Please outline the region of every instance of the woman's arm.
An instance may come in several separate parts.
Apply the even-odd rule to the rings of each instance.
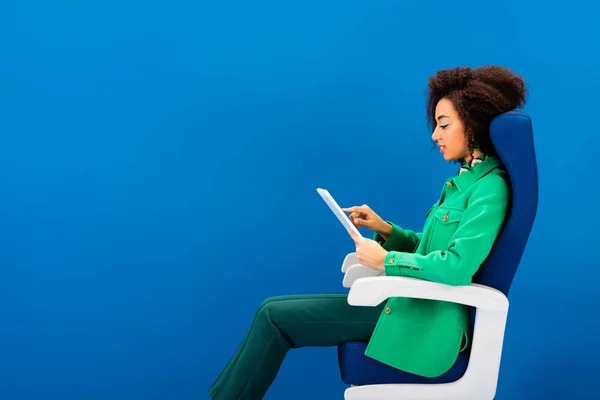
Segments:
[[[505,219],[509,194],[508,185],[502,178],[496,179],[486,179],[477,187],[465,211],[461,220],[446,249],[438,250],[425,255],[417,254],[400,250],[390,250],[385,258],[384,267],[385,274],[389,276],[407,276],[452,285],[467,285],[471,283],[473,276],[489,254]],[[397,237],[403,237],[401,233]]]
[[[386,235],[385,233],[374,233],[373,240],[379,243],[385,250],[390,251],[406,252],[413,253],[423,233],[418,233],[411,230],[404,229],[393,223],[388,221],[387,223],[391,226],[390,234]]]
[[[380,244],[384,249],[410,252],[415,250],[417,244],[420,239],[421,235],[409,230],[405,230],[390,222],[387,222],[365,204],[361,206],[355,206],[341,209],[345,212],[350,212],[349,218],[357,228],[366,227],[374,232],[373,240]]]

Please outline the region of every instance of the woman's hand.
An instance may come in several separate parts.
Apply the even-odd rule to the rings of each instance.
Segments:
[[[362,206],[357,206],[341,209],[345,212],[350,212],[349,217],[351,221],[357,228],[366,227],[371,230],[380,234],[386,239],[392,233],[392,226],[386,222],[369,207],[366,204]]]
[[[347,230],[354,241],[356,246],[356,252],[359,263],[366,266],[380,271],[384,271],[384,263],[388,252],[379,245],[376,241],[358,236],[353,230]]]

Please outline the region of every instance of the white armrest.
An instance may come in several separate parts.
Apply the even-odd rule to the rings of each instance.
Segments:
[[[351,288],[355,281],[362,278],[380,276],[385,272],[376,270],[360,264],[356,264],[348,267],[344,276],[343,281],[343,287],[347,288]]]
[[[497,290],[483,285],[473,284],[466,286],[452,286],[414,278],[390,276],[380,276],[376,277],[366,277],[355,280],[350,289],[347,302],[352,305],[363,306],[376,306],[391,297],[406,297],[439,300],[458,303],[471,306],[490,311],[508,311],[508,300],[504,294]]]
[[[347,255],[344,259],[341,271],[345,273],[348,269],[349,267],[353,265],[360,264],[358,260],[356,252],[352,252]]]

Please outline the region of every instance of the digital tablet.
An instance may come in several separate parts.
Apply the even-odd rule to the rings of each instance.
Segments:
[[[317,191],[334,214],[346,229],[346,230],[351,229],[360,237],[362,236],[356,227],[352,223],[348,216],[343,211],[328,191],[324,189],[318,188]]]

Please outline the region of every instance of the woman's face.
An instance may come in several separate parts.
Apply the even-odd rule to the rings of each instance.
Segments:
[[[442,98],[436,106],[436,126],[432,135],[432,139],[436,142],[445,160],[450,161],[464,159],[470,162],[470,155],[465,134],[465,128],[456,111],[451,101],[446,98]]]

